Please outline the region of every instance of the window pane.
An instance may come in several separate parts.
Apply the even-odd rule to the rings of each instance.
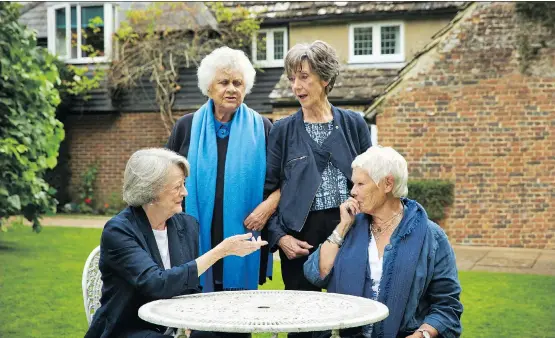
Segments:
[[[256,59],[259,61],[264,61],[267,59],[266,54],[266,33],[258,33],[257,36],[256,48],[257,50],[256,55]]]
[[[81,32],[82,36],[82,41],[81,39],[83,57],[94,56],[104,56],[104,13],[103,6],[90,6],[81,8],[81,24],[82,28]],[[94,53],[97,55],[90,55]]]
[[[381,54],[396,54],[400,53],[400,26],[385,26],[381,28]]]
[[[75,6],[72,6],[70,9],[71,32],[71,58],[76,58],[78,57],[77,52],[77,43],[78,39],[77,32],[77,15],[76,13],[77,11]]]
[[[55,10],[55,51],[58,55],[63,57],[67,56],[66,43],[66,12],[65,8]]]
[[[359,27],[354,29],[354,55],[372,55],[372,27]]]
[[[274,32],[274,58],[275,60],[279,60],[283,59],[285,46],[284,45],[284,32],[282,31],[276,31],[278,32]]]

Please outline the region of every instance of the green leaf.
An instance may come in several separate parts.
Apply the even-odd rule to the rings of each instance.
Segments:
[[[8,203],[15,209],[17,210],[21,210],[21,203],[19,195],[12,195],[7,198]]]
[[[46,164],[49,169],[53,169],[56,165],[57,164],[57,160],[56,157],[49,157],[47,158],[46,159]]]

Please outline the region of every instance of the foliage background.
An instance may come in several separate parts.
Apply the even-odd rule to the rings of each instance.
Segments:
[[[56,201],[53,196],[55,192],[44,180],[45,171],[56,166],[59,147],[65,135],[62,123],[56,119],[56,108],[60,103],[59,93],[55,86],[60,83],[59,75],[54,56],[50,55],[45,49],[38,47],[35,34],[18,23],[19,13],[19,5],[0,1],[0,169],[0,219],[13,215],[22,215],[33,223],[33,230],[40,231],[39,215],[45,213],[55,211]]]

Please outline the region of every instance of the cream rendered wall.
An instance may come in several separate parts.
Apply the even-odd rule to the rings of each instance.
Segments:
[[[289,42],[291,47],[298,43],[311,42],[315,40],[324,40],[335,48],[342,63],[347,63],[349,55],[349,24],[329,24],[327,25],[303,25],[301,26],[291,25],[289,35],[290,39]],[[405,62],[410,61],[415,54],[417,52],[430,42],[433,35],[450,22],[450,19],[442,19],[432,18],[430,19],[416,19],[404,20],[405,26]]]
[[[330,44],[335,48],[342,63],[347,63],[349,54],[348,45],[348,25],[344,24],[335,24],[331,25],[300,26],[294,26],[290,27],[290,47],[292,47],[298,43],[309,43],[318,40],[322,40]]]

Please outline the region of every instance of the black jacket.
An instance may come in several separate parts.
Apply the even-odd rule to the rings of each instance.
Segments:
[[[342,109],[332,106],[334,129],[321,146],[314,141],[305,129],[302,110],[288,117],[274,123],[268,138],[267,167],[265,186],[265,197],[281,187],[281,198],[276,212],[270,219],[267,225],[269,233],[269,247],[273,252],[277,249],[276,245],[280,238],[287,234],[294,235],[302,229],[306,220],[318,188],[322,180],[321,176],[329,161],[343,173],[348,179],[349,185],[352,185],[351,179],[352,173],[351,164],[355,157],[368,149],[371,145],[371,140],[369,128],[360,114],[349,110]]]
[[[168,245],[172,268],[165,271],[151,226],[142,207],[128,207],[108,221],[102,233],[99,266],[102,276],[103,285],[102,289],[101,306],[95,313],[90,328],[84,337],[128,337],[133,331],[148,330],[155,330],[162,333],[166,329],[141,320],[138,316],[138,309],[143,305],[154,300],[171,298],[175,296],[193,293],[199,291],[199,282],[197,266],[195,260],[198,255],[198,222],[191,216],[181,213],[172,216],[167,222]]]

